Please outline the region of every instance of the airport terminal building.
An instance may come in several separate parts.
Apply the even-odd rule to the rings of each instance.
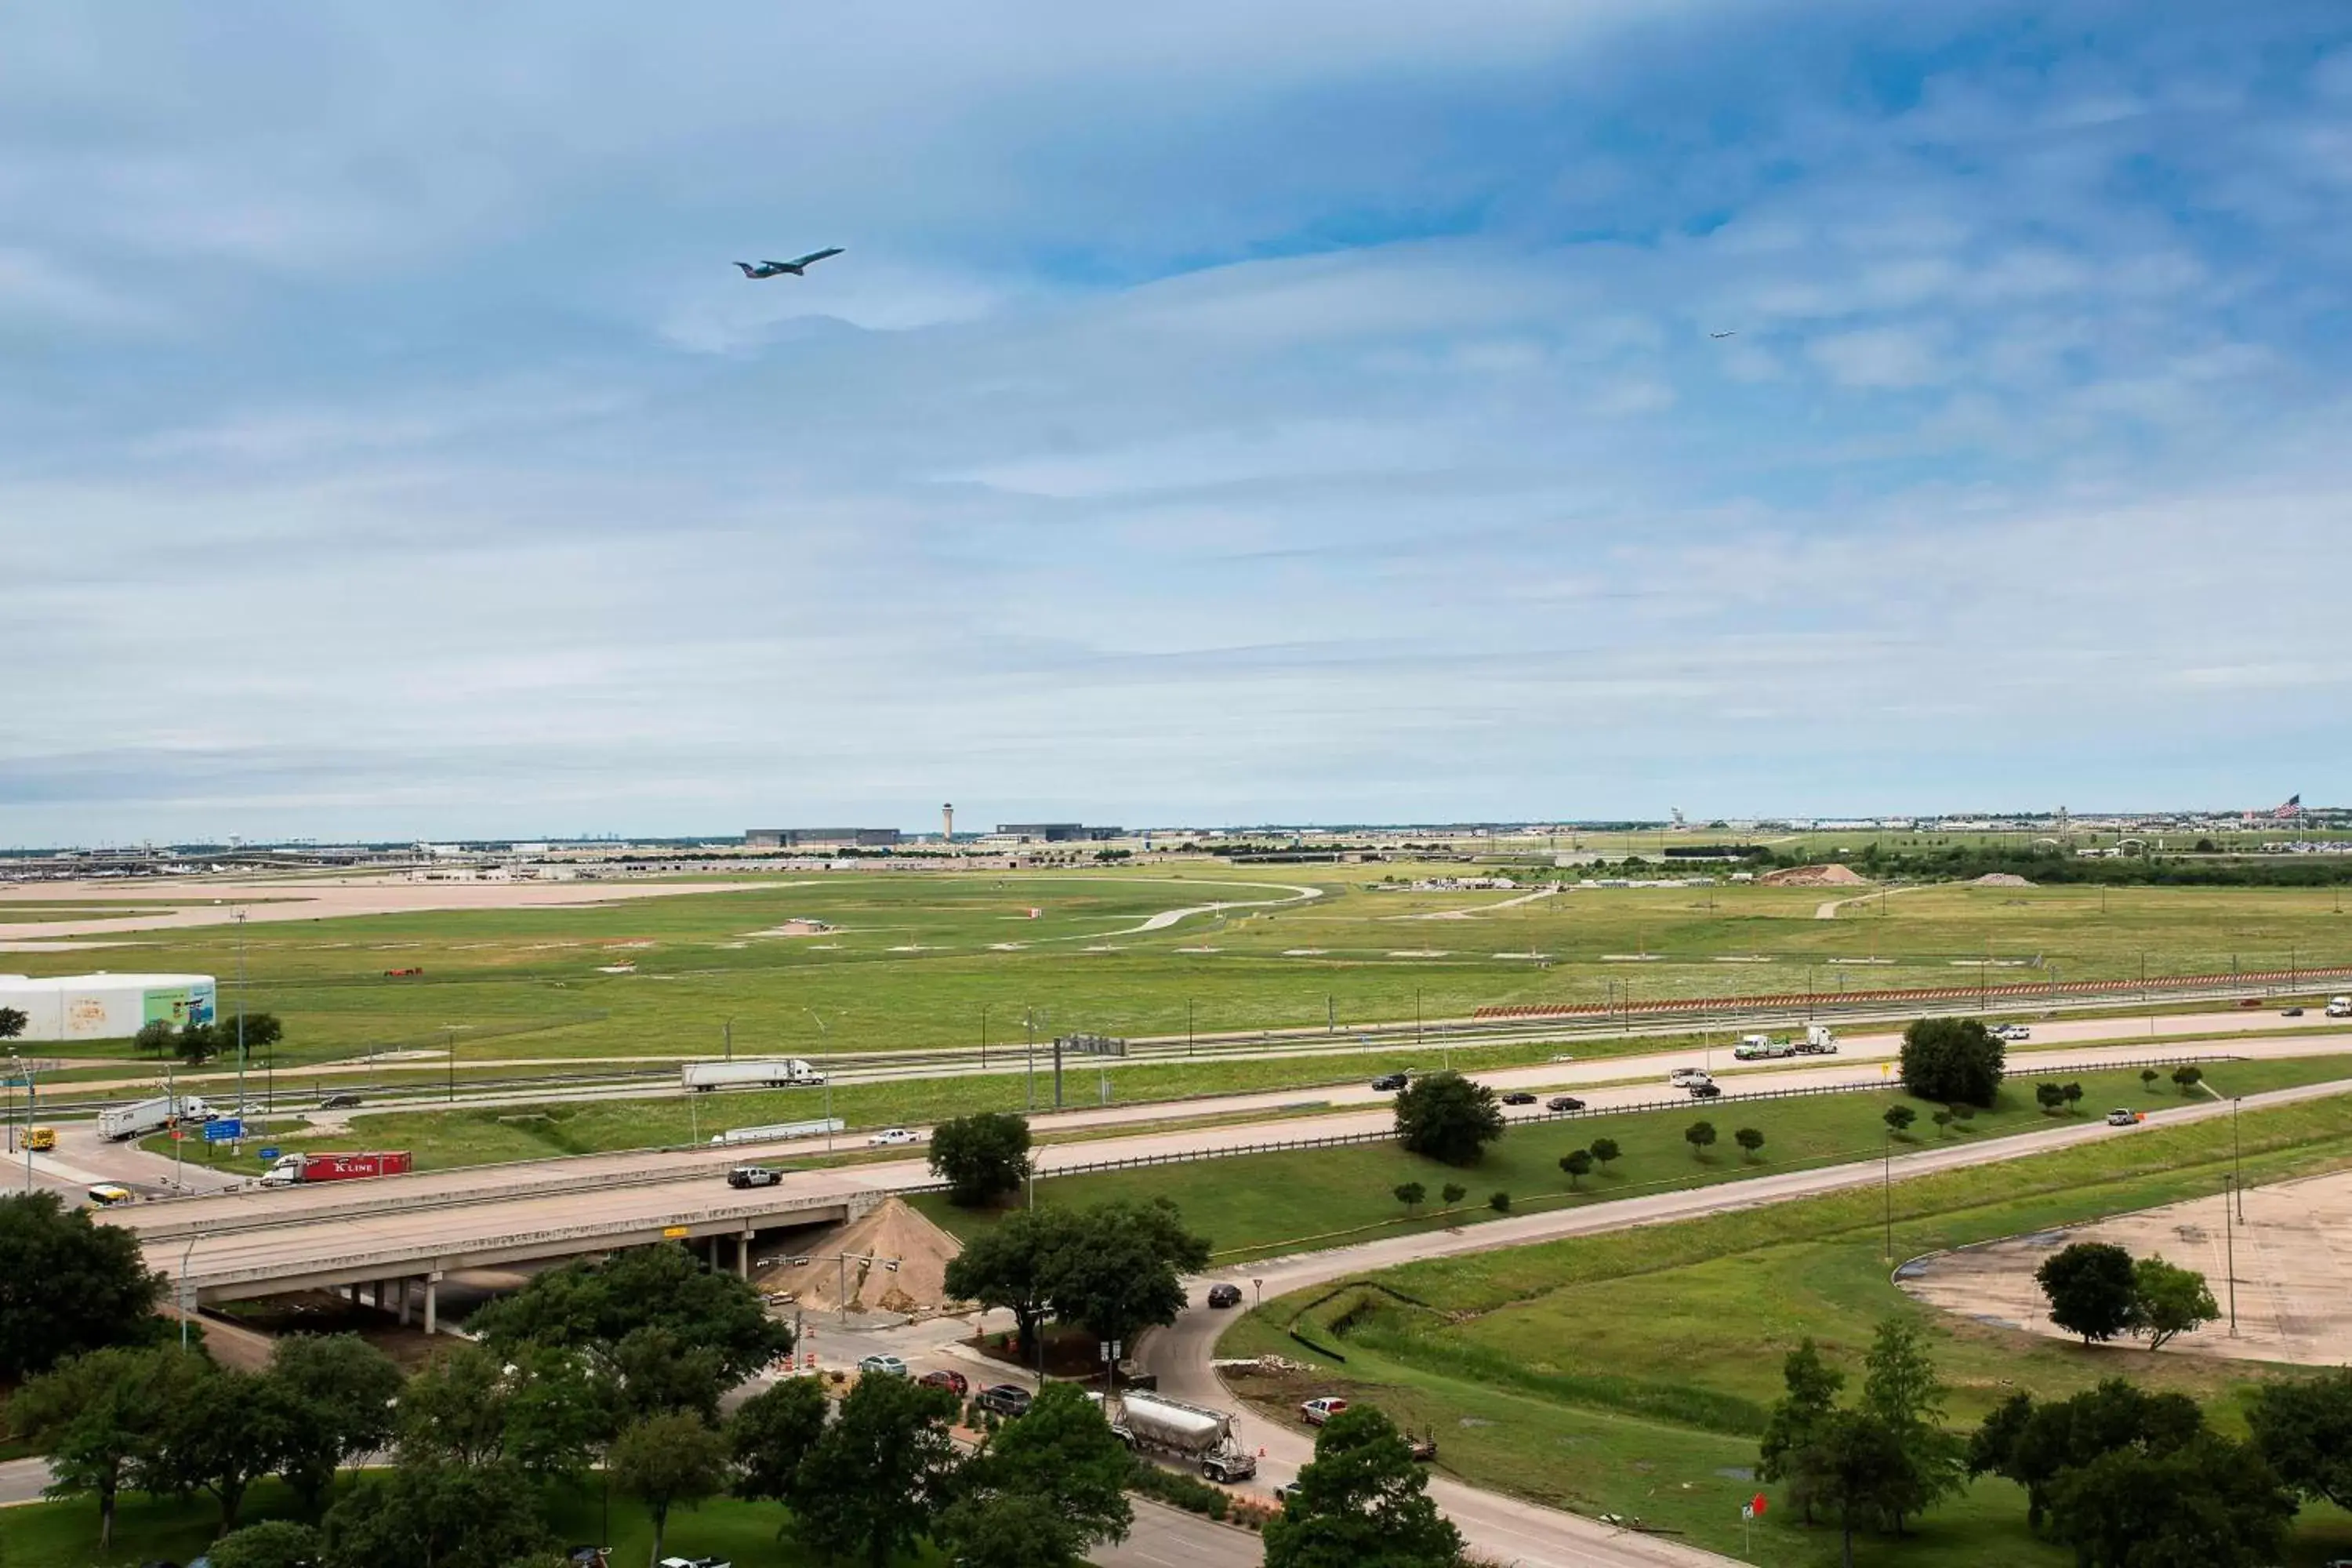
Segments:
[[[896,828],[824,827],[793,829],[749,829],[744,836],[745,847],[754,848],[840,847],[890,847],[901,843],[901,832]]]

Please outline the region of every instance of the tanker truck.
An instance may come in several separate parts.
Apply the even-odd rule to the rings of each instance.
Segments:
[[[1114,1433],[1134,1448],[1197,1465],[1202,1475],[1211,1482],[1226,1483],[1255,1475],[1256,1458],[1234,1436],[1232,1415],[1148,1393],[1129,1392],[1120,1396],[1118,1412],[1111,1423]]]

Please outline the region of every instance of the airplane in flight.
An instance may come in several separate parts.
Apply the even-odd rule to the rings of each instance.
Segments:
[[[844,247],[834,247],[809,253],[790,261],[763,260],[757,265],[740,261],[734,263],[748,279],[762,279],[786,274],[803,276],[807,267],[816,262],[843,253]]]

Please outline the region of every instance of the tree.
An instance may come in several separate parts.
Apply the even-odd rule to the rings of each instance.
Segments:
[[[254,1012],[244,1015],[242,1020],[242,1042],[248,1056],[269,1049],[284,1037],[283,1023],[272,1013]],[[240,1025],[234,1015],[219,1024],[226,1047],[233,1048],[238,1044]]]
[[[1975,1118],[1977,1108],[1965,1102],[1958,1102],[1947,1107],[1956,1121],[1963,1128]]]
[[[725,1426],[736,1468],[735,1492],[747,1499],[791,1502],[800,1466],[823,1432],[830,1409],[820,1383],[814,1377],[789,1377],[738,1406]]]
[[[2133,1266],[2134,1300],[2132,1331],[2147,1337],[2151,1352],[2181,1332],[2191,1331],[2219,1317],[2219,1307],[2201,1273],[2169,1264],[2158,1256],[2136,1261]]]
[[[576,1261],[536,1275],[523,1289],[475,1313],[468,1326],[494,1352],[508,1356],[524,1342],[583,1352],[610,1369],[623,1342],[637,1329],[667,1330],[677,1343],[709,1352],[722,1387],[736,1384],[791,1348],[791,1330],[769,1317],[758,1290],[734,1274],[707,1270],[685,1247],[674,1243],[626,1249],[601,1259]]]
[[[1705,1152],[1717,1141],[1717,1132],[1711,1121],[1701,1120],[1687,1128],[1684,1135],[1686,1142],[1693,1147],[1695,1157],[1704,1158]]]
[[[153,1019],[143,1023],[132,1037],[134,1046],[142,1052],[160,1058],[172,1050],[176,1029],[168,1019]]]
[[[862,1556],[871,1568],[884,1568],[897,1553],[921,1539],[950,1498],[957,1458],[946,1424],[956,1412],[956,1398],[947,1391],[902,1379],[868,1377],[857,1380],[801,1466],[793,1521],[805,1543],[822,1553]]]
[[[1360,1405],[1340,1412],[1318,1431],[1314,1459],[1302,1468],[1283,1512],[1264,1527],[1265,1568],[1355,1568],[1363,1563],[1382,1568],[1454,1568],[1463,1550],[1460,1535],[1427,1495],[1427,1479],[1398,1429],[1376,1407]]]
[[[535,1488],[515,1466],[504,1463],[473,1466],[404,1461],[391,1470],[368,1472],[332,1506],[321,1527],[328,1568],[381,1568],[395,1563],[423,1568],[499,1568],[550,1546]]]
[[[725,1437],[698,1415],[682,1411],[650,1415],[619,1432],[606,1454],[606,1471],[615,1489],[644,1504],[654,1531],[650,1564],[658,1565],[670,1510],[681,1504],[690,1508],[727,1489],[730,1472],[730,1445]]]
[[[2109,1243],[2075,1242],[2049,1258],[2037,1268],[2035,1277],[2049,1300],[2051,1320],[2059,1327],[2081,1335],[2085,1342],[2109,1340],[2131,1326],[2136,1299],[2133,1263],[2126,1249]]]
[[[1395,1127],[1405,1150],[1456,1166],[1477,1163],[1486,1144],[1504,1134],[1505,1120],[1494,1089],[1448,1069],[1412,1081],[1394,1100]]]
[[[2053,1486],[2061,1476],[2109,1453],[2126,1450],[2147,1456],[2170,1455],[2194,1440],[2204,1429],[2202,1412],[2193,1399],[2179,1394],[2147,1394],[2120,1378],[2110,1378],[2063,1401],[2037,1406],[2029,1394],[2014,1394],[1972,1436],[1967,1459],[1971,1475],[1999,1474],[2021,1485],[2027,1492],[2029,1527],[2039,1531],[2048,1510]]]
[[[267,1375],[288,1395],[290,1419],[278,1470],[301,1500],[306,1516],[315,1520],[324,1510],[339,1470],[346,1464],[389,1446],[395,1426],[395,1404],[404,1381],[398,1365],[355,1334],[291,1336],[278,1343]]]
[[[1507,1190],[1498,1190],[1489,1194],[1488,1206],[1496,1214],[1507,1214],[1511,1206],[1511,1197]]]
[[[314,1568],[323,1546],[318,1531],[294,1521],[272,1520],[244,1527],[218,1539],[205,1554],[213,1568]]]
[[[1843,1564],[1852,1568],[1853,1533],[1857,1522],[1892,1512],[1891,1500],[1906,1495],[1912,1481],[1911,1470],[1897,1436],[1864,1410],[1833,1410],[1823,1416],[1806,1445],[1794,1457],[1792,1485],[1819,1505],[1832,1511],[1842,1532]]]
[[[2150,1068],[2141,1069],[2139,1076],[2146,1089],[2152,1093],[2155,1084],[2158,1081],[2160,1075],[2157,1068]]]
[[[236,1530],[245,1497],[256,1480],[289,1466],[304,1418],[289,1388],[267,1374],[213,1367],[201,1374],[164,1413],[159,1442],[158,1488],[185,1496],[199,1490],[210,1493],[219,1506],[221,1531]]]
[[[1572,1189],[1577,1187],[1581,1178],[1593,1169],[1594,1156],[1587,1150],[1580,1149],[1571,1152],[1559,1160],[1559,1166],[1570,1179]]]
[[[1814,1441],[1835,1407],[1835,1398],[1844,1381],[1844,1374],[1829,1366],[1810,1336],[1784,1359],[1783,1373],[1786,1394],[1773,1406],[1760,1447],[1758,1478],[1769,1483],[1790,1483],[1792,1502],[1801,1508],[1807,1524],[1812,1523],[1814,1499],[1811,1491],[1796,1485],[1801,1470],[1799,1457]]]
[[[28,1026],[29,1018],[24,1011],[12,1007],[0,1006],[0,1039],[10,1039],[19,1037]]]
[[[218,1054],[222,1045],[215,1025],[191,1022],[178,1029],[172,1038],[172,1050],[184,1062],[190,1065],[201,1065]]]
[[[127,1485],[139,1484],[156,1463],[165,1415],[191,1388],[204,1363],[157,1348],[98,1350],[68,1360],[26,1383],[5,1406],[9,1426],[47,1456],[51,1469],[50,1496],[92,1495],[98,1502],[100,1552],[110,1549],[119,1494]]]
[[[1013,1211],[991,1227],[975,1232],[945,1268],[944,1289],[950,1297],[1013,1311],[1024,1352],[1038,1346],[1037,1334],[1050,1307],[1061,1269],[1062,1258],[1079,1230],[1075,1215],[1066,1209]]]
[[[1906,1516],[1923,1511],[1940,1498],[1961,1489],[1966,1456],[1962,1444],[1942,1428],[1945,1390],[1938,1379],[1916,1322],[1907,1317],[1889,1317],[1878,1324],[1867,1359],[1862,1405],[1864,1411],[1892,1435],[1906,1464],[1902,1481],[1889,1483],[1882,1502],[1900,1534]]]
[[[1947,1102],[1963,1102],[1990,1109],[1999,1090],[2004,1071],[2005,1044],[1975,1019],[1922,1018],[1907,1026],[1900,1054],[1902,1080],[1907,1092],[1921,1100]]]
[[[944,1509],[934,1531],[959,1568],[1064,1568],[1078,1561],[1084,1546],[1075,1529],[1056,1512],[1048,1498],[1025,1493],[1013,1492],[964,1496]]]
[[[1100,1341],[1129,1341],[1147,1326],[1172,1324],[1187,1304],[1181,1275],[1206,1268],[1210,1257],[1209,1240],[1183,1230],[1178,1208],[1164,1197],[1144,1202],[1119,1201],[1097,1205],[1078,1214],[1073,1244],[1061,1254],[1053,1285],[1054,1310],[1060,1320],[1081,1324]]]
[[[1914,1108],[1906,1104],[1897,1103],[1885,1108],[1882,1119],[1892,1133],[1898,1137],[1906,1135],[1909,1127],[1916,1121],[1917,1113]]]
[[[1946,1134],[1955,1119],[1953,1111],[1948,1108],[1941,1108],[1934,1112],[1931,1119],[1937,1129],[1939,1136]]]
[[[165,1283],[162,1275],[147,1268],[135,1234],[120,1226],[95,1225],[85,1209],[66,1210],[55,1194],[39,1192],[0,1198],[0,1384],[47,1371],[67,1357],[110,1346],[152,1343],[163,1327],[152,1314]]]
[[[461,1342],[446,1349],[406,1384],[398,1415],[398,1447],[404,1461],[436,1461],[468,1467],[504,1460],[534,1479],[575,1473],[586,1468],[595,1449],[615,1428],[622,1401],[610,1378],[582,1352],[526,1343],[516,1346],[509,1362],[481,1345]]]
[[[1466,1187],[1457,1184],[1448,1183],[1444,1185],[1441,1191],[1441,1199],[1444,1205],[1449,1208],[1462,1202],[1468,1193]]]
[[[1614,1139],[1607,1137],[1595,1138],[1590,1148],[1593,1157],[1604,1170],[1612,1163],[1621,1156],[1622,1149]]]
[[[731,1380],[719,1350],[684,1342],[671,1328],[648,1324],[633,1330],[608,1352],[612,1388],[623,1415],[630,1418],[677,1412],[690,1412],[709,1423],[717,1421],[719,1400]]]
[[[2059,1085],[2045,1082],[2037,1084],[2034,1091],[2037,1103],[2045,1113],[2054,1112],[2064,1102],[2063,1089]]]
[[[2061,1092],[2069,1115],[2076,1114],[2078,1105],[2084,1096],[2084,1090],[2080,1083],[2070,1081],[2063,1087]]]
[[[1025,1117],[1010,1112],[981,1112],[940,1122],[933,1128],[929,1147],[929,1167],[949,1184],[949,1201],[961,1207],[979,1207],[994,1204],[1018,1192],[1030,1171],[1031,1129]]]
[[[1026,1415],[1000,1429],[958,1479],[966,1500],[987,1502],[1008,1497],[1024,1497],[1044,1501],[1061,1538],[1075,1543],[1076,1552],[1126,1537],[1133,1513],[1126,1490],[1135,1462],[1123,1442],[1112,1432],[1099,1407],[1073,1384],[1055,1382],[1044,1384]],[[946,1534],[954,1535],[974,1521],[961,1519]]]
[[[2183,1096],[2192,1093],[2203,1079],[2204,1075],[2201,1068],[2194,1065],[2182,1065],[2175,1069],[2170,1075],[2171,1079],[2179,1089]]]
[[[1738,1129],[1734,1133],[1734,1140],[1746,1156],[1752,1160],[1766,1143],[1766,1136],[1760,1130],[1750,1127]]]
[[[1426,1187],[1420,1182],[1409,1182],[1399,1184],[1392,1189],[1392,1195],[1406,1207],[1409,1214],[1418,1209],[1426,1199]]]
[[[2340,1508],[2352,1508],[2352,1369],[2339,1366],[2305,1378],[2261,1384],[2252,1396],[2247,1417],[2254,1444],[2286,1483],[2310,1498],[2326,1500]]]
[[[2158,1455],[2126,1448],[2108,1452],[2059,1476],[2051,1488],[2049,1515],[2053,1535],[2074,1548],[2081,1568],[2255,1568],[2277,1562],[2297,1506],[2293,1495],[2254,1449],[2207,1432],[2174,1452]]]

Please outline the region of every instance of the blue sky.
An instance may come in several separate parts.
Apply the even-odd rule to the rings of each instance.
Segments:
[[[2352,10],[2332,5],[1350,4],[829,7],[391,6],[10,7],[0,26],[0,841],[726,831],[758,823],[1036,819],[1168,822],[1511,818],[2343,800],[2352,692]],[[847,246],[804,279],[746,283],[728,262]]]

